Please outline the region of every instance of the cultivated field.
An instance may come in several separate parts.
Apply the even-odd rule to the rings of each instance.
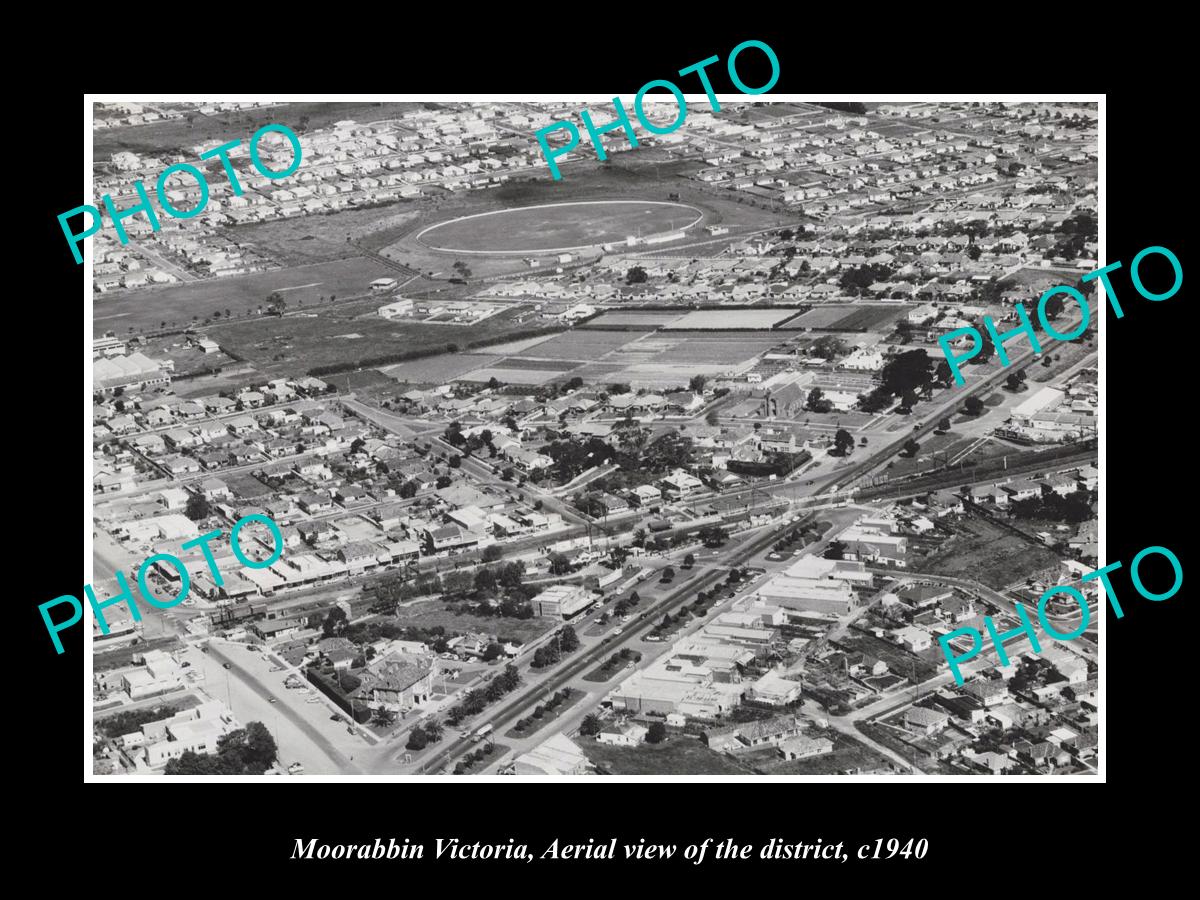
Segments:
[[[896,304],[885,305],[823,306],[812,310],[790,321],[783,327],[788,330],[795,329],[813,329],[829,331],[855,331],[862,332],[893,320],[903,311],[903,306]]]
[[[404,362],[382,368],[381,372],[398,381],[413,384],[441,384],[460,377],[475,369],[493,364],[500,361],[501,357],[470,354],[444,354],[436,356]]]
[[[711,310],[699,310],[688,313],[665,326],[665,330],[705,330],[744,329],[767,330],[773,328],[796,314],[796,310],[782,309],[715,309]]]

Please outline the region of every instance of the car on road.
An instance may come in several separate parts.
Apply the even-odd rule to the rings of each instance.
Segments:
[[[227,662],[223,664],[223,668],[228,669],[226,670],[231,669],[231,664]]]
[[[180,663],[180,667],[183,668],[187,668],[191,666],[191,663],[188,661],[183,661],[185,662]]]
[[[815,482],[815,480],[809,480],[804,484],[809,485],[813,485]]]
[[[297,775],[304,774],[304,766],[299,762],[295,762],[289,766],[287,770],[289,775]]]
[[[197,605],[194,599],[189,597],[182,601],[182,605],[190,607]]]
[[[351,734],[356,734],[354,727],[348,725],[346,731]]]
[[[614,628],[612,632],[612,635],[618,635],[622,633],[624,629],[618,626],[619,627]]]
[[[311,697],[304,702],[309,703],[320,703],[320,698],[316,697]]]
[[[345,721],[341,715],[335,713],[330,716],[330,720],[337,722],[341,722]]]
[[[278,702],[278,698],[274,697],[270,697],[268,702],[273,704]]]

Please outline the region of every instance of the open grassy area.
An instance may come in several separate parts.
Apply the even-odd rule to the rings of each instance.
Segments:
[[[1045,547],[992,523],[977,515],[969,514],[950,524],[955,534],[944,542],[936,552],[924,559],[910,560],[910,567],[915,571],[970,578],[996,589],[1026,578],[1058,563],[1057,555]]]
[[[222,337],[215,333],[242,326],[271,329],[280,319],[255,314],[258,306],[264,306],[272,292],[281,292],[290,310],[318,309],[321,297],[347,297],[368,293],[371,280],[396,276],[394,271],[371,259],[357,257],[312,265],[149,288],[96,299],[92,330],[97,338],[110,329],[124,335],[131,329],[138,332],[168,327],[185,327],[219,313],[224,317],[227,310],[236,320],[229,325],[209,328],[210,336],[222,344]]]
[[[209,334],[224,347],[251,363],[270,377],[292,376],[319,367],[354,364],[427,348],[455,346],[461,349],[471,342],[529,327],[514,324],[515,309],[505,310],[481,323],[453,328],[400,319],[388,321],[373,314],[377,301],[369,300],[323,308],[315,315],[287,315],[283,317],[263,317],[209,328]]]
[[[580,738],[579,745],[589,760],[613,774],[645,775],[727,774],[746,775],[753,773],[728,756],[712,751],[696,738],[676,736],[658,745],[644,743],[635,748],[618,747],[602,744],[592,739]]]
[[[419,602],[400,609],[395,621],[402,627],[414,626],[426,629],[438,626],[444,627],[448,635],[481,632],[491,633],[523,643],[538,637],[556,626],[556,621],[544,618],[520,619],[504,617],[486,617],[465,613],[453,613],[448,611],[440,600]]]
[[[626,198],[613,198],[603,201],[581,201],[538,205],[500,210],[452,220],[430,227],[418,239],[427,246],[448,251],[534,253],[557,249],[567,249],[621,241],[631,235],[650,235],[685,228],[702,218],[703,211],[682,204]]]

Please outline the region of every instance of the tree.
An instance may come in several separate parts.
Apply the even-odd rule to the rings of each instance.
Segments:
[[[577,635],[572,625],[566,625],[561,630],[559,634],[559,646],[563,652],[572,652],[578,648],[580,643]]]
[[[899,354],[887,363],[881,371],[882,386],[894,395],[910,389],[923,388],[931,378],[930,372],[932,361],[924,349],[916,349]]]
[[[943,432],[948,432],[952,427],[952,423],[948,417],[943,417],[938,424],[938,429]]]
[[[626,283],[631,285],[645,282],[649,279],[643,267],[639,266],[633,266],[628,271],[626,275]]]
[[[943,386],[948,386],[953,379],[953,374],[947,360],[943,359],[937,364],[934,375],[934,380],[939,384]]]
[[[823,555],[825,559],[836,560],[843,560],[846,547],[845,543],[840,541],[834,540],[829,543]]]
[[[1006,388],[1009,390],[1014,392],[1020,389],[1022,382],[1022,378],[1020,377],[1020,373],[1012,372],[1006,377]]]
[[[549,570],[551,575],[563,575],[569,573],[571,566],[570,562],[563,554],[555,552],[550,555],[549,560]]]
[[[985,405],[983,401],[976,396],[971,396],[965,401],[964,408],[965,413],[972,416],[978,416],[984,411]]]
[[[373,721],[377,724],[383,727],[388,727],[394,723],[396,719],[396,714],[391,710],[383,706],[379,706],[375,711],[373,717]]]
[[[503,549],[497,544],[491,544],[484,549],[483,554],[483,560],[486,562],[493,562],[503,558]]]
[[[649,727],[646,737],[647,743],[657,744],[663,742],[667,737],[666,725],[660,721],[655,721]]]
[[[982,250],[978,245],[971,243],[967,248],[966,253],[969,259],[973,261],[978,260],[982,254]]]
[[[905,443],[903,449],[910,459],[911,458],[915,457],[920,448],[920,444],[915,440],[910,438]]]
[[[910,412],[918,401],[918,395],[913,389],[909,388],[903,392],[900,408],[900,412]]]
[[[324,637],[333,637],[342,635],[348,626],[348,620],[345,611],[339,606],[334,606],[328,613],[322,624],[322,629]]]
[[[448,463],[450,468],[455,469],[461,468],[462,462],[462,455],[455,454],[450,456]]]
[[[192,494],[188,499],[185,509],[185,515],[193,521],[199,521],[208,517],[211,513],[210,505],[206,498],[201,494]]]
[[[705,546],[711,548],[723,546],[728,541],[728,534],[722,526],[713,524],[703,527],[698,531],[698,535]]]
[[[835,447],[839,455],[845,456],[852,452],[855,444],[853,436],[845,429],[838,429],[835,436]]]
[[[602,726],[600,720],[595,714],[589,714],[584,719],[580,727],[580,733],[589,736],[595,735],[599,733]]]
[[[452,484],[452,478],[447,475],[442,475],[437,478],[436,483],[437,489],[442,489],[448,487]]]
[[[695,393],[702,393],[707,380],[704,375],[694,375],[689,382],[689,389]]]
[[[664,582],[669,582],[673,580],[676,574],[674,568],[670,566],[663,568],[661,580]]]
[[[428,738],[422,726],[417,726],[412,729],[406,747],[411,750],[423,750],[429,743]]]
[[[813,388],[809,393],[806,400],[805,408],[812,411],[822,413],[830,411],[832,407],[832,402],[823,399],[824,395],[820,388]]]
[[[406,499],[412,498],[417,493],[418,487],[416,480],[410,480],[403,483],[399,489],[398,493],[401,498]]]
[[[687,569],[691,569],[695,563],[695,559],[694,554],[689,552],[685,556],[683,560],[683,567]]]

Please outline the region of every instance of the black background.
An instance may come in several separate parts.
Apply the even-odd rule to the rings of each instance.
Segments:
[[[76,266],[54,217],[81,203],[82,93],[65,85],[30,105],[30,134],[12,171],[23,196],[8,211],[30,233],[9,232],[10,264],[26,287],[9,301],[19,311],[10,332],[9,540],[17,582],[10,640],[24,658],[10,697],[9,737],[21,753],[12,775],[37,789],[27,809],[43,850],[63,862],[62,840],[80,848],[86,869],[96,873],[97,842],[139,876],[197,871],[217,880],[283,876],[310,885],[401,886],[410,869],[439,878],[424,891],[541,883],[547,871],[558,888],[622,888],[656,875],[693,889],[727,880],[745,890],[798,890],[844,878],[924,876],[927,889],[952,876],[958,890],[984,889],[999,878],[1007,891],[1095,874],[1107,865],[1105,845],[1133,842],[1136,852],[1170,857],[1168,815],[1195,763],[1194,744],[1182,735],[1192,717],[1187,587],[1162,604],[1138,598],[1128,580],[1128,562],[1143,546],[1167,545],[1189,573],[1190,445],[1192,331],[1184,288],[1170,300],[1152,304],[1134,293],[1127,264],[1146,245],[1168,246],[1188,270],[1183,222],[1193,197],[1187,111],[1163,74],[1144,60],[1170,51],[1156,44],[1101,52],[1063,33],[1048,47],[1044,24],[1018,46],[977,25],[919,53],[903,35],[922,28],[918,12],[863,39],[860,23],[822,31],[723,24],[684,38],[675,30],[650,37],[596,9],[589,25],[552,24],[542,38],[435,39],[425,47],[410,34],[399,46],[327,49],[309,37],[278,72],[251,59],[205,65],[205,78],[102,75],[93,86],[97,91],[218,92],[601,92],[629,100],[640,86],[716,53],[723,61],[709,70],[717,93],[734,91],[723,71],[728,50],[747,37],[767,41],[779,56],[782,74],[774,93],[824,91],[867,98],[882,92],[1063,94],[1106,90],[1107,261],[1126,263],[1112,278],[1126,317],[1106,313],[1107,350],[1105,483],[1107,560],[1126,564],[1112,577],[1127,616],[1106,618],[1106,785],[1093,778],[1025,784],[968,778],[951,784],[849,782],[626,783],[484,784],[471,779],[395,783],[296,784],[275,790],[225,784],[154,788],[82,784],[82,626],[61,635],[67,652],[57,657],[35,607],[49,598],[82,592],[79,467],[80,425],[90,347],[79,348],[82,266]],[[336,843],[459,837],[465,842],[586,843],[588,838],[685,844],[709,838],[761,843],[773,836],[856,846],[880,838],[928,838],[927,859],[896,864],[732,863],[633,863],[629,883],[613,863],[541,863],[508,880],[498,865],[434,862],[286,862],[297,836]],[[762,85],[769,74],[752,49],[738,58],[745,83]],[[1141,570],[1149,588],[1162,590],[1171,579],[1161,558]],[[1149,260],[1143,270],[1148,285],[1169,283],[1169,270]],[[748,880],[764,874],[789,879],[778,885]],[[691,76],[677,80],[686,92],[699,90]]]

